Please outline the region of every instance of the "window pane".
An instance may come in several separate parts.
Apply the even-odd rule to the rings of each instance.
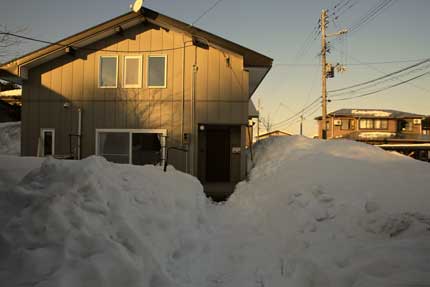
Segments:
[[[377,129],[381,129],[381,120],[375,120],[374,123],[374,128]]]
[[[128,86],[138,86],[140,83],[140,76],[141,78],[140,71],[140,59],[138,58],[125,58],[125,85]]]
[[[99,133],[99,154],[107,159],[107,160],[118,163],[129,163],[129,133],[119,132],[118,133],[114,132],[107,133],[101,132],[103,133]]]
[[[355,130],[355,120],[351,119],[350,122],[350,128],[351,130]]]
[[[116,57],[101,57],[100,60],[100,86],[103,87],[114,87],[116,86],[117,66],[117,61]]]
[[[381,120],[381,129],[388,129],[388,120]]]
[[[366,127],[366,120],[360,120],[359,125],[360,129],[366,129],[367,125]]]
[[[158,164],[161,160],[161,145],[159,135],[154,133],[133,133],[132,136],[132,163],[137,165],[152,164]]]
[[[344,130],[348,130],[350,128],[349,125],[349,120],[342,120],[342,124],[341,129]]]
[[[44,156],[53,155],[53,135],[52,131],[44,131]]]
[[[165,86],[165,70],[166,58],[164,57],[156,57],[152,56],[148,58],[148,86],[154,86],[156,87]]]

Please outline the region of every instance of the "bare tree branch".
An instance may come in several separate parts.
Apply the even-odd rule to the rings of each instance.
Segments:
[[[0,24],[0,38],[0,63],[5,62],[3,61],[7,59],[19,55],[20,51],[19,52],[19,47],[22,43],[22,40],[19,39],[8,34],[7,33],[21,34],[28,31],[28,27],[20,27],[13,29],[14,30],[9,29],[7,25]]]
[[[266,115],[268,116],[260,117],[260,120],[262,124],[266,131],[266,132],[270,132],[272,129],[273,125],[273,121],[271,119],[270,115]]]

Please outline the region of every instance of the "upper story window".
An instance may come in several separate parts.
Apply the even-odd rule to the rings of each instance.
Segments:
[[[355,120],[353,119],[342,119],[341,122],[341,130],[355,130]]]
[[[377,119],[379,120],[374,120],[374,128],[377,129],[388,129],[388,120],[381,120]]]
[[[380,129],[384,130],[388,129],[388,120],[384,119],[361,119],[359,123],[360,130],[361,129]]]
[[[140,56],[125,56],[124,59],[124,73],[123,77],[124,81],[123,86],[125,88],[141,88],[142,70],[142,57]]]
[[[147,67],[147,86],[150,88],[165,88],[166,86],[167,62],[167,56],[165,55],[150,55],[148,56]]]
[[[117,88],[118,68],[118,57],[116,56],[100,56],[99,63],[99,87],[102,88]]]

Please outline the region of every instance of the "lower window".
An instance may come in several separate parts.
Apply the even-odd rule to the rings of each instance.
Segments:
[[[117,130],[96,130],[96,154],[104,157],[109,161],[117,163],[125,163],[139,165],[151,164],[155,165],[164,163],[165,155],[165,146],[166,130]]]

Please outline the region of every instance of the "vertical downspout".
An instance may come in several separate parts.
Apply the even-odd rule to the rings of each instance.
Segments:
[[[195,47],[195,54],[193,67],[192,80],[191,106],[191,131],[192,135],[191,140],[191,147],[192,145],[190,156],[190,171],[191,175],[195,175],[194,172],[195,162],[194,164],[197,146],[197,131],[195,121],[195,110],[196,88],[196,77],[198,68],[197,63],[197,47]]]
[[[78,111],[78,135],[77,152],[77,159],[80,160],[81,158],[81,149],[82,131],[82,109],[79,107],[77,111]]]
[[[181,119],[181,145],[184,145],[184,121],[185,101],[185,55],[186,43],[183,35],[183,48],[182,67],[182,96]]]
[[[186,70],[185,66],[186,62],[185,60],[186,52],[186,44],[185,39],[183,34],[183,46],[182,67],[182,97],[181,102],[182,100],[181,113],[181,146],[184,146],[184,134],[185,106],[185,74]],[[185,154],[185,172],[188,173],[188,158],[189,156],[188,151]]]
[[[332,117],[331,120],[331,137],[333,140],[334,136],[334,119],[336,118]]]

